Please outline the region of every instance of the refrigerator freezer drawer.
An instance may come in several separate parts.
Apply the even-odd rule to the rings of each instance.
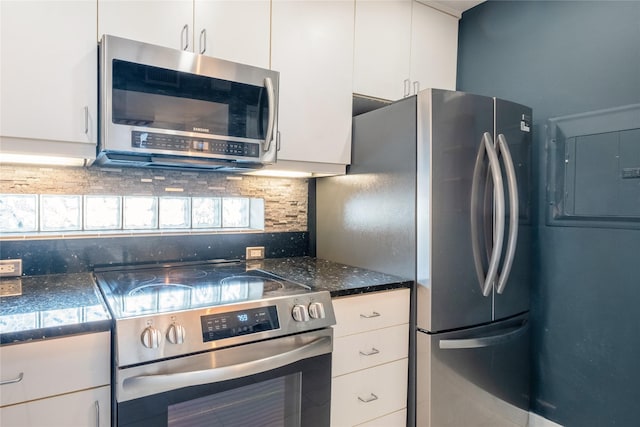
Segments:
[[[526,426],[528,421],[529,393],[529,340],[528,313],[517,317],[483,326],[437,334],[417,333],[417,427],[445,427],[474,426],[501,427]]]

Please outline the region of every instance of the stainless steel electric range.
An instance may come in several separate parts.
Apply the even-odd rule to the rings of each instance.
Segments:
[[[113,424],[119,426],[248,426],[328,426],[330,414],[332,328],[335,318],[330,295],[327,291],[317,291],[258,269],[249,269],[243,261],[211,261],[205,262],[100,269],[95,271],[96,280],[115,321],[113,344]]]

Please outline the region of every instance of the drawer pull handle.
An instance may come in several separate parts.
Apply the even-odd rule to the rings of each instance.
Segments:
[[[370,393],[370,396],[366,398],[361,398],[363,397],[358,396],[358,400],[364,403],[369,403],[378,400],[378,396],[372,393]]]
[[[372,318],[379,317],[382,315],[379,313],[374,311],[370,314],[360,314],[360,317],[363,318],[367,319]]]
[[[18,376],[17,378],[0,382],[0,385],[4,385],[16,383],[22,381],[23,377],[23,373],[21,372]]]
[[[359,354],[363,356],[370,356],[375,355],[380,353],[381,352],[377,349],[373,347],[372,348],[369,352],[367,352],[359,351]]]

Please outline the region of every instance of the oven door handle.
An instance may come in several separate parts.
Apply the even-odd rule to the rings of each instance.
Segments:
[[[124,379],[122,385],[124,391],[128,393],[135,393],[145,390],[151,390],[155,393],[192,386],[235,379],[267,371],[294,363],[301,360],[332,351],[332,336],[324,336],[301,346],[297,346],[293,349],[266,357],[232,365],[201,370],[164,374],[141,375]]]

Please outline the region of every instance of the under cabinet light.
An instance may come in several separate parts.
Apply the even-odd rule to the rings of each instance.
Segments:
[[[22,154],[4,153],[0,153],[0,163],[15,164],[49,165],[52,166],[77,166],[81,167],[88,166],[90,162],[86,159],[80,158],[47,156]]]

